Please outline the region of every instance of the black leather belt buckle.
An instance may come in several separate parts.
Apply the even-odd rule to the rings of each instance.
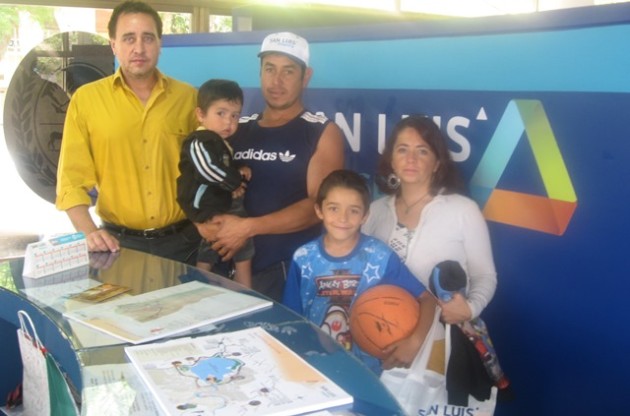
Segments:
[[[160,236],[159,233],[159,229],[153,228],[149,229],[146,229],[141,231],[142,237],[144,237],[146,239],[152,239],[157,238]]]
[[[105,228],[122,235],[138,237],[141,237],[145,239],[153,239],[165,237],[175,234],[185,228],[190,223],[186,219],[177,223],[161,228],[154,228],[141,230],[131,229],[108,223],[104,224]]]

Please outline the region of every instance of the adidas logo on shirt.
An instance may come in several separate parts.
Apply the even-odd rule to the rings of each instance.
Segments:
[[[291,154],[288,150],[285,152],[275,153],[277,152],[265,152],[262,150],[255,150],[251,148],[250,149],[242,151],[235,152],[234,157],[233,155],[234,160],[240,160],[245,161],[249,160],[264,161],[275,161],[278,159],[283,162],[287,163],[293,161],[297,155]]]
[[[283,153],[281,151],[278,155],[281,161],[286,162],[290,162],[295,159],[296,155],[294,154],[290,154],[290,153],[287,149],[287,151]]]

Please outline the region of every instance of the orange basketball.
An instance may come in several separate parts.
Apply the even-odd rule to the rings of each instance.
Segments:
[[[419,302],[407,291],[397,286],[384,284],[373,287],[367,290],[356,299],[350,312],[350,329],[353,341],[366,352],[378,358],[384,358],[381,352],[387,346],[410,335],[417,324],[420,314]]]

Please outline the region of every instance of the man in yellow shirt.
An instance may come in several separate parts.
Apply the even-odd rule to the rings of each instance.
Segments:
[[[188,133],[198,126],[193,112],[196,105],[196,90],[192,86],[163,75],[157,68],[161,45],[162,23],[158,14],[152,7],[142,2],[128,1],[115,7],[108,26],[111,47],[119,63],[119,68],[114,75],[81,87],[73,94],[66,116],[58,172],[56,207],[66,211],[76,230],[85,233],[90,251],[117,251],[122,246],[186,262],[194,263],[200,237],[195,227],[186,218],[176,200],[176,182],[181,144]],[[91,203],[90,191],[97,190],[96,212],[104,224],[101,228],[97,226],[88,209]]]

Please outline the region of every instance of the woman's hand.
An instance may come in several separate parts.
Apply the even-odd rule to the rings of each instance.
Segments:
[[[409,368],[423,343],[424,339],[419,339],[420,337],[414,333],[408,337],[394,343],[385,348],[382,352],[387,356],[382,361],[382,365],[383,369],[388,370],[397,367]]]
[[[464,296],[459,293],[455,293],[452,299],[448,302],[438,301],[439,305],[442,309],[441,317],[443,322],[450,324],[456,324],[470,320],[472,317],[472,312]]]
[[[413,332],[406,338],[396,342],[385,348],[383,352],[386,356],[382,361],[382,367],[386,370],[396,367],[400,367],[409,368],[413,362],[421,347],[426,341],[427,335],[434,321],[436,305],[436,299],[425,290],[418,299],[420,306],[420,317]],[[430,339],[429,342],[434,341]]]

